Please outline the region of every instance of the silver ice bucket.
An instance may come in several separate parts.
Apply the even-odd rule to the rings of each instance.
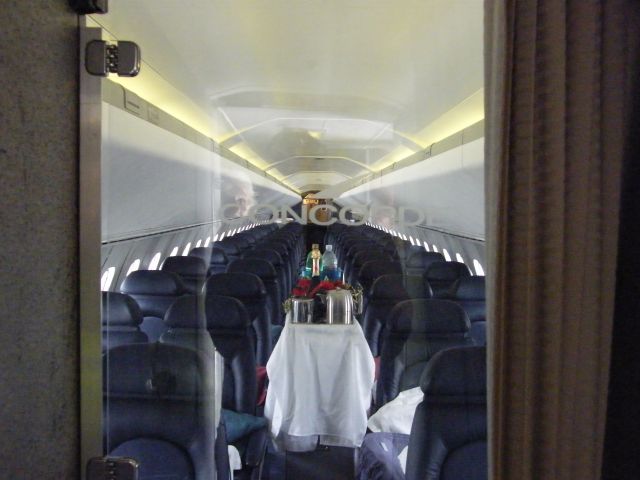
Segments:
[[[295,297],[291,299],[291,323],[313,323],[314,301],[312,298],[295,298]]]
[[[327,292],[326,303],[326,324],[349,324],[353,323],[353,299],[350,291],[346,290],[336,289]]]

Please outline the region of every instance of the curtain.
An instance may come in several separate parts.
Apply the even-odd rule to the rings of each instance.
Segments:
[[[629,88],[630,54],[637,36],[631,21],[635,2],[620,0],[485,0],[485,109],[486,121],[485,168],[487,209],[488,323],[490,478],[509,480],[587,480],[600,478],[605,422],[615,284],[621,166],[623,157]]]

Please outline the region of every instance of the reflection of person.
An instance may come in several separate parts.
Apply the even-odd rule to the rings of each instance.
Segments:
[[[221,205],[226,207],[223,215],[227,218],[243,217],[248,215],[250,210],[256,203],[256,195],[251,182],[248,176],[241,173],[234,172],[234,176],[222,174],[221,183]]]

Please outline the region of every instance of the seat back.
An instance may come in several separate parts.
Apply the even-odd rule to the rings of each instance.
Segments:
[[[392,260],[391,256],[379,248],[373,246],[369,246],[364,250],[360,250],[351,257],[347,259],[347,268],[345,271],[345,277],[348,283],[353,284],[358,281],[358,275],[363,265],[370,261],[380,261],[384,260],[388,261]]]
[[[208,246],[210,247],[198,247],[194,248],[190,251],[189,256],[201,258],[208,266],[208,275],[225,272],[229,261],[223,249],[216,247]]]
[[[425,370],[420,381],[420,385],[424,393],[424,399],[416,409],[411,431],[407,457],[406,480],[484,480],[488,479],[487,440],[486,372],[486,351],[484,347],[450,348],[437,354],[431,360]]]
[[[227,271],[228,273],[250,273],[258,276],[262,281],[267,292],[269,314],[270,318],[270,323],[279,325],[283,323],[283,319],[281,303],[281,289],[277,273],[273,265],[264,259],[254,258],[244,258],[232,261],[229,265]]]
[[[208,264],[202,259],[195,256],[176,256],[169,257],[162,263],[161,271],[165,271],[173,273],[179,276],[185,285],[188,293],[195,294],[199,294],[206,279],[208,268]]]
[[[476,345],[486,345],[486,310],[485,287],[485,276],[461,277],[454,285],[451,295],[451,299],[460,305],[466,312],[471,322],[470,333]]]
[[[446,298],[450,297],[452,287],[458,279],[471,276],[469,269],[464,263],[458,262],[446,262],[438,261],[432,263],[427,269],[424,274],[425,279],[431,287],[435,298]]]
[[[386,260],[374,260],[365,263],[360,269],[357,275],[357,280],[363,287],[365,294],[367,294],[376,279],[383,275],[392,274],[403,274],[402,267],[398,262]]]
[[[438,252],[428,252],[423,249],[411,252],[405,262],[405,270],[407,274],[416,275],[423,275],[432,263],[440,261],[440,262],[444,262],[445,260],[444,256]]]
[[[178,299],[167,312],[165,319],[168,329],[160,338],[160,342],[197,350],[212,355],[214,346],[223,358],[225,371],[222,396],[222,407],[230,410],[253,414],[255,413],[257,383],[256,382],[256,362],[254,340],[250,319],[243,305],[239,300],[229,297],[208,294],[205,298],[189,296]]]
[[[229,241],[228,237],[220,241],[216,241],[213,245],[214,248],[217,248],[223,251],[229,262],[238,258],[240,258],[241,253],[240,244],[238,243]]]
[[[380,354],[383,336],[384,326],[393,308],[401,301],[412,299],[431,298],[431,292],[429,286],[425,284],[421,276],[408,276],[400,274],[389,274],[378,277],[374,282],[368,294],[368,301],[367,308],[364,314],[362,326],[364,334],[374,357]]]
[[[268,301],[266,288],[260,278],[256,274],[236,272],[230,272],[212,275],[205,284],[205,295],[221,295],[236,298],[243,304],[252,322],[253,331],[255,336],[256,360],[258,365],[266,365],[272,349],[271,336],[271,327]]]
[[[283,302],[290,292],[286,290],[288,284],[287,273],[287,269],[285,268],[284,261],[279,253],[273,249],[265,248],[255,248],[243,253],[242,258],[257,258],[265,260],[272,264],[277,273],[280,287],[280,302]]]
[[[101,317],[102,327],[102,347],[103,351],[120,345],[140,343],[147,343],[148,339],[147,335],[141,331],[140,326],[143,321],[143,315],[137,303],[129,296],[124,294],[113,292],[102,292],[101,307],[102,313]]]
[[[472,345],[469,333],[469,320],[463,309],[453,301],[433,299],[403,300],[393,308],[385,327],[380,355],[380,375],[377,390],[377,405],[381,406],[392,400],[402,391],[418,386],[421,373],[432,356],[441,350],[457,346]]]
[[[141,330],[147,334],[150,342],[155,342],[166,329],[163,320],[167,310],[177,298],[188,293],[186,286],[176,274],[167,271],[149,270],[140,270],[130,273],[121,284],[120,292],[131,296],[139,306],[144,316]]]
[[[212,358],[195,351],[175,346],[155,343],[151,344],[123,345],[110,350],[103,358],[103,388],[104,400],[103,424],[105,455],[135,458],[140,464],[140,478],[174,478],[200,480],[214,478],[215,405],[214,366]]]

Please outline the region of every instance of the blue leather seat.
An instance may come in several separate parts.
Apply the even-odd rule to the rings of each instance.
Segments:
[[[270,321],[271,324],[280,325],[283,323],[283,316],[281,302],[281,289],[277,273],[273,265],[265,260],[257,258],[243,258],[230,263],[226,272],[233,273],[250,273],[258,276],[262,281],[266,289],[269,303]]]
[[[242,258],[259,258],[268,261],[276,270],[280,287],[280,303],[285,300],[289,293],[286,287],[288,283],[287,276],[287,270],[285,267],[283,259],[277,251],[266,248],[255,248],[243,253]]]
[[[252,321],[253,330],[255,335],[256,360],[258,365],[266,365],[272,350],[270,312],[266,289],[259,276],[249,273],[224,273],[212,275],[207,281],[204,288],[205,296],[212,295],[221,295],[236,298],[243,304]]]
[[[176,274],[170,272],[153,270],[140,270],[130,273],[124,280],[120,288],[120,292],[130,295],[139,306],[144,316],[141,330],[147,334],[150,342],[155,342],[166,329],[163,320],[166,311],[177,298],[188,293],[186,286]]]
[[[429,267],[429,266],[435,262],[444,262],[445,260],[444,256],[440,253],[436,252],[428,252],[423,249],[411,252],[405,263],[405,270],[408,275],[423,275]]]
[[[250,318],[245,308],[240,301],[235,298],[208,294],[205,298],[192,296],[181,297],[170,307],[165,318],[168,329],[160,338],[161,343],[175,345],[213,355],[213,345],[224,360],[224,376],[222,396],[222,408],[241,413],[255,415],[257,392],[255,347]],[[260,463],[266,444],[266,429],[252,433],[233,443],[243,454],[243,464],[250,471]]]
[[[466,312],[471,322],[470,333],[476,345],[486,345],[486,310],[485,287],[485,276],[473,276],[459,279],[455,284],[451,292],[451,299],[460,305]]]
[[[368,293],[368,302],[362,325],[364,334],[374,357],[380,355],[385,324],[390,315],[392,309],[401,301],[412,299],[421,299],[431,298],[431,292],[429,286],[425,284],[421,276],[408,276],[400,274],[388,274],[377,278]]]
[[[195,256],[176,256],[169,257],[162,263],[161,271],[165,271],[173,273],[179,276],[185,285],[189,293],[194,294],[199,294],[206,279],[208,271],[208,264],[202,259]]]
[[[457,346],[464,346],[473,344],[469,334],[469,320],[462,307],[451,301],[434,299],[403,300],[392,309],[384,331],[382,348],[380,354],[380,374],[377,389],[376,405],[379,407],[394,399],[402,391],[418,386],[421,373],[431,357],[441,350]]]
[[[148,339],[147,335],[141,331],[140,326],[143,321],[143,315],[137,303],[129,296],[124,294],[113,292],[102,292],[101,306],[102,336],[102,347],[103,351],[120,345],[140,343],[147,343]]]
[[[358,238],[358,241],[345,245],[346,250],[342,256],[342,259],[338,262],[338,266],[343,269],[345,278],[347,281],[351,273],[353,265],[353,260],[356,254],[363,251],[370,251],[375,247],[375,243],[369,239],[365,238]]]
[[[208,266],[208,275],[225,272],[229,261],[223,249],[216,247],[208,246],[210,247],[199,247],[193,248],[189,254],[191,256],[201,258]]]
[[[284,287],[288,293],[291,291],[294,277],[297,277],[297,264],[293,265],[288,246],[283,242],[270,239],[260,244],[260,249],[267,249],[276,251],[282,259],[285,272],[286,283]]]
[[[215,477],[214,449],[215,429],[214,367],[212,358],[195,351],[175,346],[155,343],[151,344],[124,345],[114,348],[103,356],[103,426],[105,455],[135,458],[140,464],[140,479],[177,478],[184,480],[207,480]]]
[[[365,248],[361,247],[352,256],[347,258],[345,273],[345,278],[349,284],[354,284],[358,279],[358,274],[364,264],[370,261],[383,260],[390,261],[392,260],[391,256],[386,253],[372,244],[368,244]],[[351,253],[354,247],[350,248]]]
[[[383,275],[392,274],[403,274],[402,267],[397,261],[381,260],[373,260],[365,263],[360,269],[356,277],[355,282],[360,284],[363,287],[365,295],[365,300],[367,300],[368,292],[376,279]]]
[[[424,399],[416,409],[409,440],[406,471],[406,480],[488,480],[487,438],[486,373],[486,351],[484,347],[468,347],[466,348],[454,348],[440,352],[433,357],[427,366],[420,381],[420,386],[424,393]]]
[[[450,297],[452,287],[458,279],[471,276],[469,269],[464,263],[458,262],[433,262],[427,269],[424,274],[425,281],[427,281],[431,287],[435,298],[446,298]]]
[[[228,237],[220,241],[216,241],[213,245],[213,247],[218,248],[224,252],[227,258],[228,262],[240,258],[241,254],[240,244],[229,240],[229,237]]]

